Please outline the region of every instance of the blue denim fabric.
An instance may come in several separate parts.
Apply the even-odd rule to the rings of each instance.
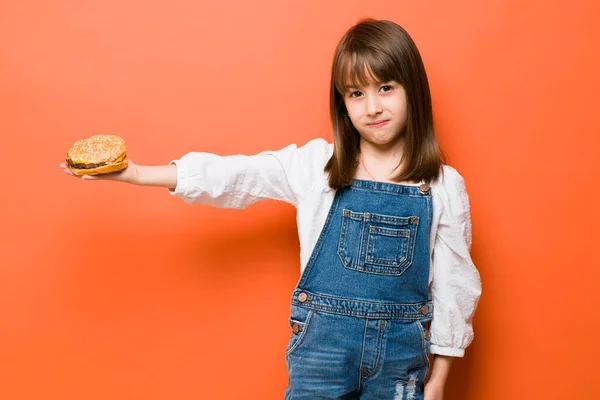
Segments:
[[[284,399],[391,399],[414,400],[423,399],[423,383],[429,369],[429,338],[428,327],[432,317],[433,307],[428,289],[430,261],[429,241],[432,213],[432,200],[428,185],[415,186],[360,180],[354,180],[351,186],[337,191],[323,229],[301,278],[293,293],[290,320],[292,332],[286,353],[289,380]]]

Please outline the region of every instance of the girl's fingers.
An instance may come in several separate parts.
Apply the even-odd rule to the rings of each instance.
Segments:
[[[62,163],[58,165],[60,166],[59,167],[64,170],[62,171],[66,174],[74,177],[79,178],[86,180],[100,179],[95,176],[91,176],[87,175],[79,176],[75,175],[68,167],[66,163]]]
[[[59,168],[61,168],[65,174],[73,175],[72,171],[68,167],[66,163],[61,163],[60,165],[59,163]]]
[[[108,179],[101,175],[83,175],[79,176],[74,174],[71,170],[66,163],[60,163],[59,166],[63,171],[65,174],[84,180],[95,180]],[[113,173],[115,174],[107,174],[110,175],[114,175],[118,173]]]

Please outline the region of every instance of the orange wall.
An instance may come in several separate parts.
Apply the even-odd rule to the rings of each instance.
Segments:
[[[193,149],[224,154],[252,153],[318,137],[329,138],[327,104],[329,68],[335,44],[348,27],[363,16],[393,19],[409,30],[423,54],[431,83],[439,138],[452,163],[466,178],[472,204],[474,259],[481,272],[485,291],[475,320],[476,338],[465,359],[455,361],[446,399],[592,399],[600,389],[596,336],[600,327],[597,244],[600,113],[597,109],[600,34],[598,1],[365,1],[155,1],[111,0],[97,1],[0,1],[0,138],[2,191],[0,213],[0,399],[280,399],[287,382],[283,352],[288,338],[289,297],[298,278],[299,251],[292,206],[263,201],[242,212],[190,206],[159,189],[131,187],[113,182],[81,182],[66,176],[57,167],[76,138],[98,133],[115,133],[126,138],[132,159],[141,164],[163,164]]]

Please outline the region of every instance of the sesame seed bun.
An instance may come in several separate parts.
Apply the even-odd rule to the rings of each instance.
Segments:
[[[128,162],[126,156],[126,147],[125,142],[121,137],[113,135],[96,135],[88,138],[78,140],[71,148],[68,152],[66,160],[69,167],[74,174],[79,176],[84,175],[92,175],[105,174],[122,170],[128,166]]]

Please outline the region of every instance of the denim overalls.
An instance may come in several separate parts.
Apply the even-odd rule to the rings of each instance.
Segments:
[[[429,238],[432,214],[432,201],[429,185],[412,186],[355,179],[350,186],[337,191],[322,231],[300,280],[293,293],[290,320],[292,332],[286,353],[289,380],[284,399],[400,399],[404,400],[423,399],[423,383],[429,369],[429,322],[432,318],[432,304],[428,289],[430,261]]]

